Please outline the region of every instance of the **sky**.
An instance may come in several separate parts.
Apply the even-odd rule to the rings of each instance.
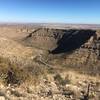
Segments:
[[[100,0],[0,0],[0,22],[13,22],[35,23],[71,23],[88,24],[100,24]]]

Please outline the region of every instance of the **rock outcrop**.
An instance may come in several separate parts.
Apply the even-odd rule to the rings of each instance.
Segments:
[[[65,67],[66,63],[68,66],[80,66],[78,67],[85,65],[85,66],[88,65],[87,70],[91,70],[90,69],[96,73],[99,72],[99,66],[98,68],[100,61],[99,62],[100,56],[100,32],[96,30],[88,29],[55,29],[44,28],[40,28],[31,33],[25,38],[23,42],[29,46],[37,47],[38,48],[49,51],[50,56],[47,56],[48,61],[52,62],[53,60],[53,64],[55,60],[56,64],[58,63],[56,62],[61,62],[61,65],[65,64],[64,65]],[[63,55],[64,56],[59,56],[59,55]],[[62,60],[60,59],[65,58]],[[93,67],[93,68],[91,67],[92,65]],[[51,56],[52,54],[52,58]],[[96,67],[95,65],[96,63]],[[84,66],[83,68],[85,68]]]
[[[99,36],[96,32],[95,30],[91,30],[87,29],[88,30],[80,29],[54,29],[44,28],[40,28],[36,30],[31,33],[25,38],[24,39],[25,44],[29,45],[30,46],[36,46],[36,47],[48,50],[52,50],[52,52],[50,53],[56,54],[61,53],[68,52],[72,50],[74,50],[83,46],[83,47],[88,48],[92,47],[93,45],[93,41],[94,43],[97,39],[98,41],[98,36]]]

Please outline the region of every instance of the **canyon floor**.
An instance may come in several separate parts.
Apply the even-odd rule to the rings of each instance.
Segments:
[[[51,24],[0,24],[0,100],[100,100],[100,26],[98,25],[67,25],[63,24],[59,25]]]

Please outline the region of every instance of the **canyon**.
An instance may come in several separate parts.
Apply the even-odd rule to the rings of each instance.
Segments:
[[[99,100],[100,98],[100,30],[99,26],[93,25],[78,25],[46,24],[41,23],[41,24],[13,24],[0,25],[0,100],[55,100],[85,100],[85,95],[90,100]],[[8,74],[11,73],[10,75]]]

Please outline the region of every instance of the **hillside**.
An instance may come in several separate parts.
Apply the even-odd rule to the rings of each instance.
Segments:
[[[1,93],[0,99],[3,98],[3,100],[7,99],[12,100],[59,100],[57,99],[64,100],[82,100],[79,98],[82,98],[87,94],[88,86],[90,91],[89,94],[89,99],[92,100],[99,100],[100,96],[99,94],[100,92],[100,37],[100,32],[99,30],[91,29],[79,29],[81,28],[74,29],[76,28],[65,29],[38,27],[21,27],[15,26],[17,27],[10,27],[6,26],[8,27],[2,29],[1,27],[0,37],[0,76],[1,74],[0,81],[0,95]],[[9,75],[10,72],[13,75]],[[5,31],[4,34],[1,32]]]

